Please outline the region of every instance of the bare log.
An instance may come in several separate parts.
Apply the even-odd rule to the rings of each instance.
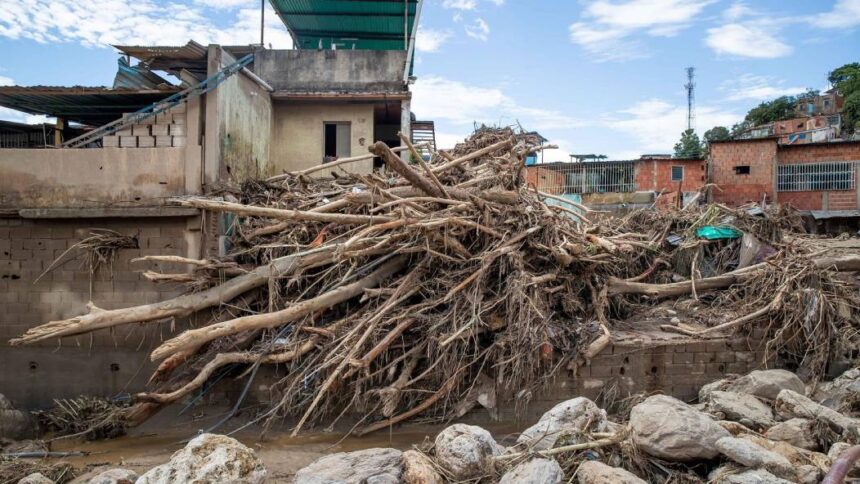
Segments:
[[[328,308],[362,294],[365,289],[375,287],[385,279],[403,268],[406,262],[406,257],[398,256],[387,262],[365,277],[354,282],[334,289],[311,299],[300,302],[280,311],[246,316],[200,328],[186,331],[176,337],[165,342],[152,352],[151,359],[157,361],[189,348],[195,348],[221,337],[249,330],[275,327],[292,322],[299,318]]]
[[[374,154],[365,154],[352,157],[344,158],[298,171],[274,176],[266,179],[267,182],[272,182],[282,180],[292,176],[308,175],[315,172],[333,168],[340,165],[374,158]],[[391,150],[397,152],[406,151],[408,147],[396,147]],[[419,144],[418,146],[424,146],[424,144]]]
[[[181,206],[198,208],[213,211],[234,213],[240,215],[266,217],[281,220],[297,220],[359,225],[389,222],[393,218],[380,216],[331,213],[294,210],[255,206],[217,200],[198,198],[190,198],[186,199],[172,199],[171,201]]]
[[[370,146],[369,150],[377,156],[381,157],[388,167],[405,178],[410,183],[430,196],[440,198],[446,198],[445,193],[436,186],[429,180],[413,169],[398,156],[384,143],[380,141]]]
[[[459,158],[454,159],[448,162],[433,168],[432,171],[437,174],[443,172],[467,162],[481,157],[487,154],[498,150],[512,147],[514,143],[514,138],[509,138],[468,154]],[[442,152],[444,157],[447,153]]]
[[[100,329],[127,324],[182,317],[207,308],[213,307],[263,285],[271,278],[285,275],[305,267],[331,261],[335,252],[339,246],[328,246],[277,259],[268,265],[260,267],[241,276],[236,277],[210,289],[196,293],[184,295],[161,302],[113,310],[104,310],[97,307],[92,303],[87,304],[88,313],[74,318],[50,322],[30,329],[21,337],[10,340],[10,345],[22,345],[59,337],[77,335]]]

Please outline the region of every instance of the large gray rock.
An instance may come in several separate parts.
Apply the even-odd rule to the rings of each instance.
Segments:
[[[214,434],[202,434],[192,440],[182,449],[174,453],[169,461],[148,471],[137,480],[137,484],[169,484],[179,482],[228,482],[240,484],[258,484],[264,482],[266,477],[266,470],[259,459],[252,450],[231,437]]]
[[[557,440],[563,437],[569,437],[570,443],[580,443],[580,434],[588,430],[605,432],[607,423],[606,413],[590,400],[584,397],[578,397],[558,404],[543,415],[536,424],[523,431],[517,440],[518,444],[527,445],[530,449],[537,450],[549,449],[555,446]]]
[[[321,458],[296,473],[294,484],[302,484],[395,484],[401,482],[402,470],[402,452],[396,449],[384,448],[374,448],[353,452],[332,454]]]
[[[793,479],[797,476],[791,462],[783,456],[775,452],[771,451],[748,440],[734,437],[725,437],[717,440],[716,445],[717,449],[724,455],[733,461],[753,469],[763,468],[779,477]]]
[[[401,479],[404,484],[443,484],[444,480],[439,474],[428,457],[421,453],[415,450],[407,450],[402,453],[402,460],[403,472]]]
[[[681,401],[665,395],[653,395],[634,407],[630,414],[630,425],[633,442],[641,449],[652,456],[672,461],[682,462],[707,459],[711,459],[720,454],[714,443],[721,438],[730,436],[729,432],[705,414],[698,411]]]
[[[748,427],[757,428],[766,428],[772,426],[775,422],[770,407],[751,395],[724,391],[711,391],[706,398],[706,407],[709,412],[723,414],[726,419],[738,422]]]
[[[818,443],[815,439],[813,433],[814,421],[806,418],[792,418],[784,422],[781,422],[769,428],[765,433],[765,437],[771,440],[787,442],[793,446],[809,450],[816,450],[818,447]]]
[[[139,476],[137,473],[131,470],[119,468],[114,468],[105,471],[95,476],[88,481],[88,484],[135,484]]]
[[[10,401],[2,394],[0,394],[0,439],[7,439],[18,440],[26,438],[30,436],[32,432],[31,420],[28,414],[20,410],[16,410]]]
[[[18,484],[55,484],[54,481],[40,473],[37,472],[26,476],[18,481]]]
[[[860,368],[855,368],[847,371],[832,381],[819,385],[814,394],[814,399],[820,403],[830,408],[839,409],[847,399],[860,393]]]
[[[580,484],[605,484],[609,483],[618,484],[646,484],[646,482],[634,474],[624,469],[607,465],[597,461],[584,461],[578,468],[576,472],[577,482]]]
[[[522,463],[505,473],[498,484],[560,484],[564,478],[563,471],[557,462],[553,459],[541,458],[536,458]]]
[[[497,444],[491,434],[483,428],[464,424],[456,424],[448,427],[438,434],[435,440],[435,445],[437,462],[444,468],[457,480],[467,480],[483,475],[488,467],[489,459],[502,453],[503,449]]]
[[[788,389],[802,394],[805,390],[805,386],[798,376],[791,372],[784,370],[775,369],[773,370],[756,370],[737,379],[727,386],[726,391],[741,393],[747,393],[754,396],[771,400],[775,399],[781,390]]]
[[[812,419],[820,419],[844,431],[860,427],[860,419],[852,418],[844,415],[832,409],[817,403],[805,396],[794,391],[785,389],[780,392],[775,402],[775,407],[779,415],[786,419],[794,418],[798,417]]]
[[[796,475],[797,473],[796,481],[800,484],[819,484],[823,478],[824,474],[821,469],[813,465],[806,464],[808,465],[800,465],[796,467]]]
[[[700,402],[706,401],[707,397],[711,392],[716,391],[724,391],[730,385],[733,380],[728,378],[723,378],[704,385],[700,389],[698,394],[698,398]]]
[[[715,484],[793,484],[791,481],[780,478],[763,469],[756,469],[741,471],[719,468],[709,476],[711,482]]]

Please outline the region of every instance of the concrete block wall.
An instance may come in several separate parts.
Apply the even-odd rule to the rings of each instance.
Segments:
[[[0,217],[0,346],[0,392],[25,408],[43,407],[50,404],[52,398],[73,397],[81,394],[106,395],[140,390],[152,369],[147,353],[171,334],[170,324],[129,325],[98,331],[89,335],[47,341],[32,346],[8,347],[8,339],[19,336],[30,328],[49,321],[69,318],[85,313],[88,300],[104,310],[160,301],[178,295],[181,289],[174,285],[157,285],[142,278],[140,272],[147,269],[176,272],[184,269],[176,266],[161,268],[153,264],[130,263],[131,259],[146,255],[187,255],[188,218],[167,218],[38,220]],[[139,249],[120,249],[111,269],[104,268],[90,281],[89,271],[76,260],[62,264],[35,283],[36,279],[60,255],[87,235],[93,227],[109,229],[139,238]]]
[[[720,187],[711,191],[713,201],[736,206],[751,201],[761,201],[765,193],[769,201],[774,201],[774,169],[777,159],[777,144],[775,139],[761,139],[719,143],[712,143],[710,147],[710,172],[711,182]],[[735,170],[736,166],[750,166],[750,174],[737,174]]]
[[[186,104],[182,103],[165,112],[141,121],[141,123],[130,126],[102,138],[102,146],[106,148],[110,147],[133,148],[176,147],[186,146]],[[130,116],[129,112],[123,116]]]

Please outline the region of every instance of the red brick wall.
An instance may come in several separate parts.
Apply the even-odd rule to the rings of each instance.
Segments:
[[[536,166],[531,166],[526,168],[526,181],[528,185],[536,187],[538,190],[553,194],[559,194],[563,193],[563,189],[565,182],[565,176],[558,171]]]
[[[778,164],[784,164],[815,163],[833,161],[860,161],[860,143],[827,143],[825,144],[781,145],[778,149]],[[856,189],[838,191],[828,191],[780,192],[777,199],[781,203],[787,203],[800,210],[853,210],[858,208]]]
[[[719,187],[711,191],[713,201],[735,206],[751,201],[762,201],[763,194],[767,194],[768,200],[773,201],[774,166],[777,158],[777,144],[775,139],[762,139],[745,141],[718,143],[711,144],[710,149],[711,181]],[[750,166],[750,173],[746,175],[738,175],[735,171],[735,166]]]

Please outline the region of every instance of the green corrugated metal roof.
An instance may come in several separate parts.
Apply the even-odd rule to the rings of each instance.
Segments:
[[[330,49],[333,43],[338,49],[405,50],[409,34],[411,34],[417,10],[418,0],[270,0],[275,10],[286,25],[298,49]]]

